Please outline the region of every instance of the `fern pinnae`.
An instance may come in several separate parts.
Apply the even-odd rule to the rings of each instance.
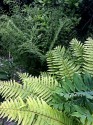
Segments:
[[[20,97],[24,99],[29,96],[41,98],[44,100],[46,100],[46,102],[49,102],[52,98],[53,90],[54,90],[57,85],[58,87],[58,82],[52,77],[50,75],[45,77],[46,76],[42,77],[44,76],[34,77],[28,76],[28,74],[20,74],[20,76],[22,80],[22,83],[24,84],[20,84],[14,81],[12,82],[13,81],[4,82],[0,82],[0,91],[1,89],[0,93],[3,94],[1,95],[7,99],[12,98],[16,98],[20,96]]]
[[[1,95],[7,99],[8,98],[12,98],[17,97],[17,93],[20,91],[21,91],[22,94],[24,92],[20,90],[23,90],[22,89],[22,86],[14,81],[12,81],[4,82],[0,81],[0,91]]]
[[[93,40],[90,38],[89,37],[85,43],[84,48],[84,52],[83,59],[84,57],[84,62],[83,69],[85,73],[86,71],[93,75]]]
[[[76,64],[76,66],[77,64],[81,73],[83,70],[82,66],[83,68],[84,57],[83,59],[84,49],[84,45],[76,39],[73,39],[70,43],[70,49],[73,57]]]
[[[71,79],[74,73],[78,71],[78,66],[75,65],[73,61],[71,61],[68,57],[67,59],[65,58],[66,54],[65,48],[63,46],[61,49],[61,46],[56,47],[53,51],[52,49],[51,54],[52,52],[51,57],[47,54],[47,58],[49,58],[47,60],[49,68],[49,70],[51,74],[55,74],[56,76],[62,79],[64,79],[64,76],[69,77],[67,78]],[[50,59],[52,56],[52,60]]]
[[[35,114],[37,114],[42,120],[41,119],[42,123],[39,125],[45,125],[43,121],[43,119],[47,122],[49,123],[46,125],[72,125],[72,122],[74,122],[70,119],[64,114],[63,114],[57,110],[51,108],[45,101],[41,100],[28,97],[26,103],[24,102],[23,101],[20,97],[19,99],[13,101],[11,98],[10,101],[6,101],[1,104],[0,109],[0,111],[1,117],[3,113],[3,117],[9,116],[8,117],[8,119],[14,119],[19,122],[17,123],[19,124],[21,123],[23,125],[31,125],[33,122]],[[30,120],[26,120],[25,121],[25,117],[26,117],[29,115],[28,119]],[[69,124],[67,124],[67,121],[69,121]],[[65,120],[63,119],[66,118]],[[38,120],[38,118],[36,119]],[[36,121],[38,122],[40,121]],[[28,112],[28,115],[27,114]]]
[[[42,74],[39,76],[37,77],[27,75],[29,74],[22,73],[24,74],[19,74],[19,76],[23,83],[24,85],[26,83],[30,85],[33,84],[34,86],[35,83],[38,84],[42,85],[43,87],[43,85],[49,88],[50,89],[52,89],[59,85],[59,84],[56,79],[52,76],[48,74],[46,75],[47,74]]]

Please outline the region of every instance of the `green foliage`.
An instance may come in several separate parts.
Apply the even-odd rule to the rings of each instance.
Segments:
[[[1,75],[1,80],[2,78],[6,79],[7,74],[13,78],[10,74],[14,75],[15,64],[22,66],[26,69],[31,73],[37,75],[41,71],[43,66],[47,66],[44,64],[46,59],[45,55],[48,50],[50,50],[47,54],[47,59],[49,70],[50,75],[47,73],[43,73],[37,77],[30,76],[27,74],[19,74],[20,80],[17,82],[13,80],[6,82],[0,81],[0,93],[6,100],[0,104],[0,116],[4,118],[8,118],[9,121],[16,120],[17,124],[28,125],[93,125],[93,84],[93,68],[92,64],[93,60],[93,40],[89,39],[83,44],[75,39],[72,40],[68,49],[64,47],[59,46],[52,50],[56,45],[68,45],[69,41],[75,36],[76,36],[76,32],[75,28],[80,20],[79,15],[75,13],[81,0],[80,1],[74,0],[35,0],[33,6],[24,6],[20,7],[15,1],[11,0],[5,0],[11,8],[10,16],[3,14],[0,17],[0,49],[6,54],[6,58],[12,59],[13,65],[4,63],[3,62],[4,66],[1,65],[0,69]],[[36,67],[37,64],[41,66]]]
[[[78,66],[77,68],[73,62],[74,61],[69,59],[71,58],[67,58],[67,56],[65,55],[67,55],[66,51],[64,47],[62,49],[61,46],[59,46],[57,47],[53,50],[49,52],[48,51],[47,58],[47,59],[49,70],[50,73],[59,77],[62,78],[66,76],[66,77],[71,78],[72,77],[74,73],[78,71]]]
[[[65,125],[72,125],[74,121],[73,122],[73,118],[67,117],[66,114],[59,111],[49,106],[46,102],[50,102],[52,98],[53,91],[58,84],[56,80],[52,77],[48,75],[42,75],[39,77],[32,77],[27,75],[29,74],[20,74],[20,77],[22,81],[22,84],[16,83],[15,81],[5,82],[0,82],[0,92],[6,99],[0,106],[0,111],[1,117],[8,117],[8,120],[13,120],[17,121],[17,124],[28,125],[39,125],[37,124],[44,125]]]
[[[56,110],[52,108],[44,101],[37,98],[38,99],[36,99],[29,97],[24,101],[20,98],[13,101],[11,98],[9,102],[7,99],[7,101],[2,104],[1,103],[0,110],[0,114],[5,117],[8,116],[9,121],[10,119],[12,120],[14,119],[19,122],[16,124],[20,125],[18,124],[27,125],[39,125],[37,124],[44,125],[72,125],[73,122],[72,119],[67,118],[66,116],[57,110]]]
[[[90,77],[92,76],[86,73],[85,75],[81,76],[77,74],[74,74],[73,79],[74,80],[70,80],[66,78],[65,77],[65,81],[62,82],[62,87],[58,87],[55,91],[54,93],[55,93],[53,100],[54,107],[67,113],[78,118],[79,118],[83,125],[92,125],[93,121],[93,115],[92,117],[93,111],[93,107],[92,109],[93,105],[93,77]]]
[[[63,47],[59,46],[57,47],[53,50],[47,53],[47,60],[50,74],[52,74],[56,76],[57,78],[64,79],[64,75],[65,76],[70,79],[71,79],[71,78],[75,72],[81,73],[88,72],[93,75],[93,68],[92,64],[93,60],[92,56],[93,50],[93,46],[92,48],[93,41],[92,39],[88,39],[85,43],[86,44],[83,44],[79,42],[75,39],[73,39],[70,44],[70,48],[67,50]]]
[[[89,73],[93,74],[93,64],[92,66],[93,58],[93,53],[92,55],[93,47],[93,41],[90,37],[88,40],[88,41],[85,42],[84,55],[83,57],[85,62],[84,65],[84,71],[88,71]]]
[[[20,79],[22,80],[22,84],[20,84],[14,81],[6,82],[0,82],[0,93],[2,96],[3,97],[7,99],[13,98],[14,99],[19,97],[19,96],[23,99],[24,99],[29,96],[41,98],[47,102],[48,102],[52,99],[51,94],[52,96],[52,91],[54,90],[57,85],[58,87],[58,82],[52,77],[48,75],[49,76],[44,76],[42,75],[37,78],[38,77],[31,77],[25,74],[20,74]]]
[[[51,5],[55,6],[56,5],[62,5],[63,3],[64,6],[67,5],[71,8],[69,9],[74,8],[75,8],[79,6],[79,4],[83,1],[81,0],[35,0],[35,3],[38,3],[43,5],[43,6],[47,5]]]
[[[93,40],[90,38],[88,38],[86,42],[83,44],[78,41],[75,39],[74,39],[70,42],[70,46],[67,50],[63,47],[59,46],[57,47],[53,50],[47,53],[47,60],[49,69],[49,73],[55,77],[56,77],[59,82],[61,86],[59,88],[58,86],[56,90],[54,90],[53,102],[52,100],[51,106],[52,104],[56,109],[61,110],[69,115],[77,117],[81,122],[84,125],[92,125],[93,123],[93,115],[92,117],[93,111],[93,70],[92,64],[93,58],[92,59],[93,49]],[[87,74],[90,73],[91,75]],[[89,73],[86,73],[87,72]]]
[[[66,3],[72,7],[73,6],[77,7],[79,4],[80,2],[81,4],[82,0],[64,0],[65,2]]]
[[[5,80],[14,79],[16,75],[16,71],[18,71],[18,70],[17,66],[13,63],[12,59],[8,59],[1,57],[0,60],[0,80]]]
[[[78,60],[75,62],[79,64],[77,65],[82,65],[83,61],[84,61],[83,57],[84,51],[84,45],[80,42],[75,39],[74,38],[70,44],[70,49],[72,53],[73,57],[74,58]]]
[[[1,45],[3,51],[7,53],[11,52],[10,53],[14,63],[21,66],[26,71],[34,75],[38,75],[41,70],[43,71],[46,70],[45,66],[46,68],[45,58],[46,60],[45,55],[48,50],[50,50],[57,45],[64,44],[64,45],[68,45],[69,41],[76,35],[75,27],[78,23],[80,19],[75,13],[70,13],[71,9],[69,9],[69,8],[65,10],[65,3],[64,1],[62,5],[59,1],[60,5],[59,6],[55,6],[50,3],[47,5],[42,6],[42,4],[35,3],[33,8],[33,6],[32,5],[28,6],[24,5],[25,6],[20,7],[18,3],[13,0],[10,1],[7,1],[10,7],[10,11],[11,11],[9,16],[2,14],[0,17],[0,47]],[[51,2],[56,3],[53,1],[48,0]],[[57,4],[59,2],[57,1],[56,1]],[[44,2],[48,2],[41,0]],[[36,65],[39,64],[38,66]]]
[[[21,123],[22,125],[26,124],[33,125],[39,125],[37,124],[44,125],[77,125],[92,125],[93,123],[93,90],[93,77],[91,63],[86,62],[86,58],[89,62],[92,62],[92,58],[91,58],[90,54],[93,53],[92,44],[92,39],[88,39],[85,43],[86,44],[82,44],[75,39],[71,41],[71,43],[69,48],[67,51],[64,47],[62,48],[59,46],[47,53],[48,62],[49,66],[49,71],[50,75],[47,73],[43,73],[38,77],[29,76],[28,74],[19,74],[20,79],[18,83],[14,81],[2,82],[1,80],[0,85],[0,93],[5,99],[5,101],[0,105],[0,109],[1,117],[8,117],[8,120],[15,120],[19,124]],[[86,73],[87,70],[90,73]]]

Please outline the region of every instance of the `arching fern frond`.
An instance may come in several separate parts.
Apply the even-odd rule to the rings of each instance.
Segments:
[[[61,78],[62,80],[65,76],[68,77],[70,79],[71,79],[74,73],[77,72],[79,67],[75,65],[76,64],[72,61],[74,60],[69,59],[66,54],[66,51],[64,47],[62,49],[61,46],[56,47],[54,50],[53,50],[47,53],[47,61],[49,69],[48,72],[49,70],[50,74],[52,74],[56,75],[56,76]]]
[[[4,82],[0,82],[0,92],[3,97],[8,98],[15,98],[20,97],[24,99],[29,96],[31,96],[41,98],[47,102],[48,102],[52,99],[52,95],[53,91],[54,90],[57,85],[58,87],[58,82],[52,77],[50,75],[45,77],[45,76],[43,77],[42,75],[38,77],[32,77],[25,74],[20,74],[20,76],[22,80],[22,84],[20,84],[14,81],[12,82],[13,81]]]
[[[59,111],[52,108],[48,105],[45,101],[41,100],[28,97],[25,102],[20,98],[13,101],[11,98],[9,102],[8,100],[2,103],[0,107],[0,114],[1,118],[2,116],[4,117],[8,117],[8,120],[14,120],[18,122],[18,125],[20,124],[23,125],[73,125],[73,119],[69,118],[64,114],[61,113],[63,112],[59,112]]]
[[[60,79],[64,79],[64,77],[66,77],[70,79],[71,79],[74,73],[79,72],[77,73],[82,73],[87,72],[93,75],[93,64],[92,66],[93,62],[93,39],[89,38],[88,39],[85,43],[86,44],[81,43],[75,39],[74,39],[71,41],[69,50],[70,54],[68,54],[68,50],[67,50],[63,47],[59,46],[55,48],[51,51],[47,53],[47,60],[50,74],[52,74],[56,75],[56,77]]]
[[[89,38],[88,39],[85,43],[84,48],[84,56],[83,54],[84,59],[84,63],[83,70],[88,72],[93,75],[93,39]]]
[[[20,79],[22,80],[23,84],[27,84],[26,83],[31,85],[32,83],[33,85],[36,84],[48,87],[49,88],[52,90],[56,89],[54,88],[60,85],[59,84],[54,77],[48,74],[46,74],[42,73],[39,77],[29,76],[29,75],[25,73],[21,74],[23,73],[19,74]]]
[[[49,101],[52,99],[52,95],[53,91],[55,88],[55,87],[59,86],[58,82],[50,75],[45,76],[41,75],[38,77],[32,77],[34,76],[30,77],[30,75],[28,78],[28,74],[26,78],[26,75],[24,79],[22,76],[22,74],[18,76],[22,77],[21,78],[23,82],[23,86],[30,86],[32,90],[32,93],[38,97],[38,98],[42,98],[48,102]]]

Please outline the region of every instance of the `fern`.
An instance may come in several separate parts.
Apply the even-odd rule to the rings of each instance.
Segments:
[[[15,98],[19,96],[23,98],[26,96],[27,92],[25,91],[26,90],[21,87],[23,86],[19,84],[14,81],[4,82],[0,81],[0,94],[4,97],[6,98],[4,99]]]
[[[64,19],[66,20],[62,19],[64,20],[63,23],[60,19],[59,21],[59,25],[54,37],[54,38],[50,46],[49,50],[52,50],[55,44],[55,42],[56,42],[61,31],[64,27],[64,26],[69,24],[67,23],[71,21],[70,19]]]
[[[43,77],[42,75],[37,78],[38,77],[32,77],[24,74],[20,74],[20,77],[22,81],[22,84],[20,84],[14,81],[12,82],[13,81],[4,82],[0,82],[0,91],[1,95],[7,99],[12,98],[14,99],[19,97],[19,96],[23,99],[24,99],[29,96],[32,95],[30,96],[41,98],[47,102],[49,102],[52,98],[53,90],[54,90],[57,85],[58,87],[58,83],[53,77],[49,76]]]
[[[92,46],[92,41],[90,38],[85,44],[81,44],[81,43],[75,40],[71,41],[70,48],[71,49],[67,50],[63,47],[59,46],[47,53],[47,58],[49,69],[50,76],[48,73],[43,73],[38,77],[29,76],[28,74],[19,74],[20,80],[20,84],[14,81],[6,82],[0,82],[0,93],[5,97],[6,101],[2,103],[0,107],[1,117],[8,117],[8,120],[13,120],[18,121],[18,124],[26,125],[81,125],[89,125],[93,124],[93,115],[92,117],[93,111],[93,84],[92,61],[93,63],[92,56],[93,51]],[[70,54],[67,53],[71,50]],[[87,70],[90,74],[86,73]],[[57,80],[54,79],[57,78]],[[52,107],[53,105],[54,109]]]
[[[38,85],[39,84],[49,87],[52,91],[53,87],[55,89],[56,86],[59,86],[59,84],[56,80],[55,78],[48,74],[46,75],[47,74],[42,74],[38,77],[29,76],[29,75],[25,73],[21,74],[23,73],[19,74],[20,79],[23,81],[23,84],[27,83],[28,84],[32,84],[30,83],[35,84],[36,81]]]
[[[41,58],[42,61],[43,59],[44,61],[45,57],[40,50],[37,45],[34,45],[36,44],[31,41],[29,39],[27,42],[22,44],[23,45],[20,45],[18,50],[20,53],[21,54],[28,53],[26,52],[34,54]]]
[[[85,43],[84,50],[84,56],[83,54],[84,60],[84,66],[83,67],[84,71],[86,71],[93,75],[93,64],[92,66],[93,62],[93,41],[90,37]]]
[[[71,78],[75,72],[77,72],[79,67],[75,65],[75,64],[72,59],[71,61],[69,58],[66,58],[66,51],[64,47],[62,48],[59,46],[54,49],[55,50],[50,51],[47,55],[47,59],[49,70],[50,73],[53,74],[57,75],[59,78],[63,79],[65,76],[71,79]]]
[[[78,72],[79,73],[83,73],[88,72],[93,75],[93,64],[92,66],[93,60],[93,40],[89,38],[85,43],[85,44],[80,43],[80,42],[75,39],[72,40],[70,44],[70,47],[67,51],[63,46],[61,49],[61,46],[56,47],[55,49],[47,53],[47,61],[49,69],[50,74],[52,74],[57,75],[55,76],[61,79],[64,79],[64,75],[65,76],[70,79],[72,78],[70,77],[72,77],[74,73]]]
[[[84,61],[83,57],[84,51],[84,45],[80,42],[76,40],[78,39],[73,39],[70,43],[70,49],[74,58],[75,58],[76,63],[78,63],[78,65],[81,65],[79,66],[83,65],[83,61]],[[81,67],[80,66],[80,68],[81,68]]]
[[[0,107],[0,111],[1,117],[6,117],[7,115],[8,119],[9,120],[13,120],[18,121],[18,125],[20,124],[25,125],[71,125],[73,124],[73,120],[67,117],[63,114],[57,110],[56,110],[52,108],[48,105],[47,104],[45,101],[41,100],[28,97],[25,102],[20,98],[13,101],[11,98],[9,102],[8,100],[2,103]]]

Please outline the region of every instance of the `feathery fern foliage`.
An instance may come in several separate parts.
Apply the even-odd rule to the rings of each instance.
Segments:
[[[73,57],[73,59],[74,57],[76,61],[77,59],[76,63],[78,63],[78,65],[82,65],[83,61],[84,61],[83,57],[84,49],[84,45],[76,39],[73,39],[71,43],[70,44],[70,49],[72,53]]]
[[[47,57],[50,75],[45,73],[43,73],[38,77],[29,76],[28,74],[19,74],[20,79],[20,83],[13,81],[4,82],[0,82],[0,92],[2,95],[6,100],[0,106],[0,111],[1,117],[8,117],[8,120],[14,120],[18,122],[18,124],[26,125],[92,125],[93,123],[93,115],[92,117],[93,111],[93,76],[92,69],[93,71],[92,62],[93,62],[92,55],[93,51],[92,44],[92,39],[88,39],[85,43],[84,45],[79,42],[76,40],[72,40],[69,50],[67,50],[63,47],[58,46],[53,50],[47,53]],[[90,74],[86,73],[87,70]],[[54,79],[57,77],[57,80]]]
[[[93,39],[89,38],[88,39],[85,43],[84,52],[83,56],[84,60],[84,65],[83,68],[84,66],[84,71],[86,71],[93,75]]]
[[[13,120],[18,121],[18,125],[22,124],[23,125],[72,125],[73,123],[73,119],[71,119],[67,117],[65,116],[67,115],[61,114],[63,113],[59,111],[50,107],[46,102],[37,98],[38,99],[36,99],[29,97],[24,101],[20,98],[15,100],[13,100],[11,99],[6,101],[1,104],[0,109],[0,114],[2,114],[1,116],[5,117],[8,116],[8,120]]]
[[[20,77],[22,81],[22,84],[20,84],[14,81],[2,82],[1,80],[0,85],[0,94],[7,99],[11,99],[10,98],[14,99],[20,97],[23,99],[24,99],[29,96],[41,98],[47,102],[49,102],[52,98],[52,91],[56,88],[54,87],[58,86],[58,82],[52,77],[50,75],[46,76],[46,77],[42,75],[37,78],[38,77],[32,77],[27,75],[29,74],[20,74]]]
[[[28,88],[30,85],[33,92],[33,96],[34,95],[36,94],[39,98],[43,98],[43,100],[50,101],[52,98],[51,97],[53,89],[54,91],[56,87],[59,86],[59,83],[50,75],[41,74],[37,79],[37,77],[33,77],[29,76],[26,74],[19,74],[20,78],[21,80],[22,78],[23,86],[27,86],[28,84]]]
[[[56,75],[56,77],[63,79],[65,75],[66,77],[71,79],[71,78],[75,72],[82,73],[86,72],[86,71],[93,75],[93,64],[92,66],[93,58],[93,40],[89,38],[85,43],[85,44],[80,43],[80,42],[75,39],[74,39],[71,41],[69,50],[70,54],[68,53],[68,49],[67,51],[63,46],[61,49],[61,46],[56,47],[55,49],[47,53],[47,60],[49,69],[49,73],[52,74]]]
[[[42,74],[42,75],[37,78],[38,77],[32,77],[27,75],[29,74],[19,74],[21,81],[20,81],[21,83],[20,84],[14,81],[6,82],[0,82],[0,92],[6,100],[0,106],[0,116],[3,117],[8,117],[8,120],[12,121],[13,120],[17,121],[17,124],[20,125],[20,124],[25,125],[74,125],[74,122],[72,116],[71,118],[67,116],[66,115],[66,114],[61,112],[56,109],[54,109],[47,104],[48,103],[52,100],[53,91],[54,91],[57,86],[59,86],[57,81],[52,77],[49,75]]]
[[[65,55],[67,55],[66,50],[64,47],[62,49],[61,46],[56,47],[54,50],[53,50],[49,52],[48,51],[47,58],[49,70],[50,73],[53,74],[57,75],[59,78],[62,78],[66,76],[66,77],[71,78],[72,77],[74,73],[78,71],[78,67],[76,66],[75,65],[73,61],[71,60],[70,59],[70,58]]]

